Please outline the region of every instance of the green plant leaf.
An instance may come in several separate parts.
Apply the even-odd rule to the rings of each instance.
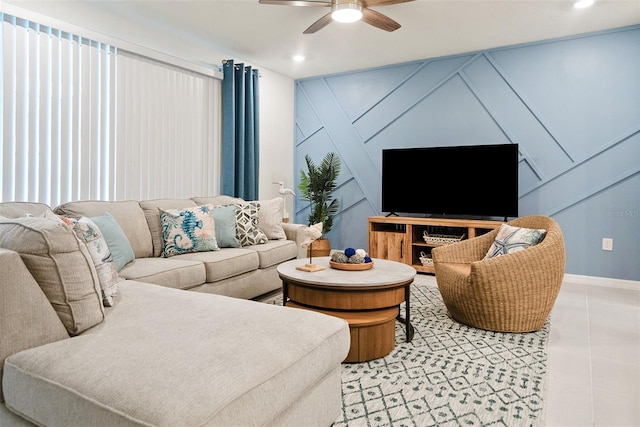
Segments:
[[[323,223],[323,235],[327,233],[331,230],[333,223],[333,216],[336,215],[339,209],[339,204],[337,200],[332,198],[333,191],[337,188],[337,178],[340,172],[341,166],[341,162],[336,153],[331,152],[326,154],[319,165],[315,164],[309,155],[304,156],[307,168],[307,173],[303,169],[300,173],[300,181],[298,185],[302,200],[309,201],[311,211],[309,215],[309,226],[321,222]]]

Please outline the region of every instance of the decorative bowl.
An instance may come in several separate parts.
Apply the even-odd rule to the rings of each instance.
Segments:
[[[330,260],[329,263],[331,268],[342,270],[351,271],[358,271],[367,270],[372,268],[374,263],[373,262],[358,264],[345,263],[341,263],[335,262]]]

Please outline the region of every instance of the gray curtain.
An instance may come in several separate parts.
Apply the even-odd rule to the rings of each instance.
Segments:
[[[247,200],[258,200],[259,178],[259,71],[243,64],[234,64],[234,60],[224,60],[223,65],[222,100],[222,193]]]

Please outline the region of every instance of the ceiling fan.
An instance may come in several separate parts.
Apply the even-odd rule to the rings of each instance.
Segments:
[[[307,1],[287,0],[259,0],[259,4],[266,4],[294,6],[331,7],[331,11],[319,19],[306,29],[303,33],[308,34],[314,33],[328,25],[333,20],[341,22],[354,22],[360,19],[366,23],[389,32],[396,30],[402,26],[392,19],[368,7],[384,6],[407,2],[415,0],[321,0],[315,1],[311,0]]]

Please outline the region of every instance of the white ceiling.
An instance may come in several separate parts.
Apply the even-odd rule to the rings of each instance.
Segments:
[[[603,30],[631,25],[640,24],[640,0],[597,0],[591,8],[582,10],[574,9],[570,0],[419,0],[375,9],[400,23],[402,27],[397,31],[389,33],[360,22],[349,24],[332,23],[315,34],[303,35],[305,29],[330,10],[320,7],[297,7],[259,4],[256,0],[2,0],[7,3],[193,62],[218,66],[223,58],[236,59],[286,75],[295,79],[374,67]],[[302,54],[308,59],[302,63],[294,63],[290,57],[295,54]]]

